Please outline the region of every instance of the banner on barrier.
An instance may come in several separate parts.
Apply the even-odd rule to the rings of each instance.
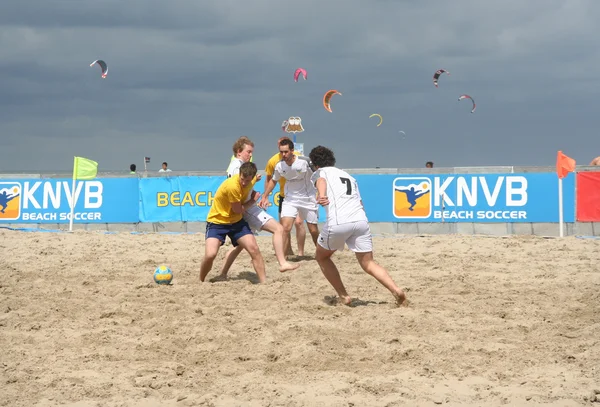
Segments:
[[[576,202],[577,221],[584,222],[600,222],[600,172],[581,172],[577,174],[577,204]]]
[[[444,222],[499,223],[558,222],[558,179],[555,173],[524,173],[520,174],[460,174],[420,175],[368,174],[354,175],[358,182],[368,218],[372,222]],[[202,177],[174,177],[146,178],[140,180],[140,222],[205,221],[218,187],[226,176]],[[575,216],[574,197],[574,174],[569,174],[563,181],[564,222],[574,222]],[[269,196],[271,205],[267,212],[277,219],[278,192]],[[325,209],[319,208],[319,222],[325,222]],[[264,179],[256,184],[255,189],[261,193],[264,189]]]
[[[6,180],[2,179],[0,183],[0,223],[69,223],[71,214],[72,188],[72,179],[32,179]],[[74,223],[138,223],[138,202],[139,198],[137,178],[118,178],[102,179],[98,178],[93,180],[81,181],[76,181]]]
[[[139,217],[141,222],[162,222],[185,221],[189,222],[206,221],[207,216],[216,192],[221,183],[225,180],[227,176],[184,176],[180,177],[140,178],[140,198]],[[275,186],[276,193],[271,193],[269,200],[271,204],[267,211],[271,215],[278,220],[278,205],[279,187]],[[262,194],[264,190],[264,178],[256,183],[254,189]]]
[[[400,175],[396,174],[384,175],[355,175],[370,222],[442,222],[497,223],[558,222],[558,177],[552,173],[532,173],[514,174],[433,174]],[[574,174],[570,174],[563,180],[564,222],[574,222]]]

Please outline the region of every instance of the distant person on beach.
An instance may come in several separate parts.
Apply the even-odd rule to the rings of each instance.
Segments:
[[[275,187],[280,179],[285,178],[285,198],[282,204],[281,213],[281,222],[285,230],[286,237],[285,248],[289,243],[289,236],[297,215],[307,222],[309,232],[316,247],[317,244],[318,230],[318,208],[316,200],[316,190],[310,179],[313,173],[308,161],[294,154],[294,143],[287,137],[279,142],[279,150],[283,159],[276,164],[272,178],[265,185],[265,189],[259,206],[266,209],[269,204],[268,199],[269,194]]]
[[[130,167],[130,174],[136,174],[136,164],[131,164]]]
[[[247,208],[243,214],[243,218],[248,224],[252,231],[257,231],[262,230],[272,233],[272,242],[278,263],[280,272],[284,272],[296,269],[300,266],[297,264],[292,265],[286,261],[284,250],[284,230],[283,226],[264,210],[256,205]],[[254,144],[248,137],[242,136],[233,145],[234,159],[230,161],[230,164],[227,170],[227,177],[230,178],[240,173],[240,169],[243,164],[250,161],[253,155],[254,148]],[[243,248],[238,246],[230,249],[225,256],[225,261],[219,279],[223,280],[227,278],[227,274],[231,266]],[[251,198],[249,193],[243,202],[248,202]],[[257,183],[260,179],[260,175],[256,179]]]
[[[246,162],[240,166],[238,174],[224,180],[218,188],[215,194],[212,205],[207,216],[205,239],[205,254],[200,267],[200,281],[204,282],[211,268],[220,248],[225,242],[227,236],[234,247],[240,246],[247,251],[252,260],[253,267],[260,283],[264,283],[266,278],[264,261],[255,237],[248,224],[243,218],[244,211],[255,205],[260,196],[259,192],[253,190],[256,180],[257,168],[254,163]],[[250,201],[246,201],[247,196],[251,197]]]
[[[296,234],[298,256],[304,256],[305,241],[306,237],[306,232],[303,219],[298,215],[295,220],[294,223]],[[269,159],[265,168],[265,172],[267,176],[265,183],[265,185],[270,181],[273,176],[275,168],[278,162],[282,160],[281,152],[278,152]],[[279,184],[278,210],[280,223],[281,221],[281,216],[282,206],[285,196],[285,184],[286,182],[285,178],[280,178]],[[286,243],[285,251],[286,255],[293,255],[293,250],[291,246],[291,231],[286,234]],[[284,136],[277,141],[277,146],[279,149],[279,143],[284,139],[292,140],[288,137]],[[294,151],[295,156],[301,154],[298,152]]]
[[[167,162],[163,162],[162,164],[162,168],[158,171],[161,172],[171,172],[171,169],[168,168],[168,164]]]
[[[323,146],[317,146],[311,150],[309,157],[316,170],[311,180],[316,186],[318,192],[317,199],[318,204],[325,207],[327,215],[326,223],[319,235],[316,255],[316,259],[325,277],[336,291],[343,304],[350,305],[352,301],[345,288],[336,265],[331,258],[335,251],[343,250],[345,243],[354,252],[358,262],[363,270],[374,278],[391,292],[395,299],[398,306],[402,305],[406,300],[405,292],[397,286],[384,268],[375,262],[373,258],[373,250],[372,237],[368,220],[364,208],[356,179],[344,171],[335,167],[336,160],[333,151]]]
[[[595,158],[591,161],[590,166],[600,166],[600,156],[599,156]]]
[[[426,164],[426,168],[433,168],[434,164],[432,161],[428,161]]]

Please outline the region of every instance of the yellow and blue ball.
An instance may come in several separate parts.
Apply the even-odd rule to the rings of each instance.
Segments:
[[[164,265],[160,265],[155,269],[154,276],[154,281],[158,284],[169,284],[171,283],[173,278],[173,274],[170,268]]]

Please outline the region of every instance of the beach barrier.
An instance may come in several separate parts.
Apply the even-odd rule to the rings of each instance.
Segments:
[[[414,233],[539,234],[533,229],[547,229],[546,235],[553,235],[552,226],[558,231],[559,213],[558,178],[553,167],[464,167],[435,169],[353,169],[346,170],[357,179],[367,214],[376,231],[392,233]],[[187,231],[191,224],[202,225],[205,221],[216,190],[226,176],[215,173],[170,172],[165,174],[127,175],[99,173],[96,179],[76,182],[74,220],[75,227],[113,229],[118,225],[134,225],[135,230],[146,230],[149,225],[156,231],[161,228]],[[0,225],[34,227],[60,227],[70,221],[72,190],[72,181],[69,176],[58,174],[30,174],[26,175],[4,174],[0,176]],[[567,235],[578,233],[596,236],[596,222],[600,222],[600,172],[594,167],[587,167],[567,175],[563,180],[563,216]],[[278,216],[277,193],[270,195],[271,206],[267,211],[274,216]],[[264,178],[257,183],[256,190],[263,191]],[[320,207],[320,220],[325,221],[325,211]]]

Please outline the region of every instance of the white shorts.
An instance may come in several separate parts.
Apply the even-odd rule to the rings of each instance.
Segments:
[[[243,217],[253,231],[259,231],[269,220],[274,218],[261,208],[255,205],[245,211]]]
[[[328,250],[343,250],[346,243],[349,249],[354,252],[361,253],[373,251],[372,238],[369,223],[365,221],[359,221],[345,224],[328,226],[326,224],[321,231],[318,238],[318,244],[322,247]]]
[[[311,210],[303,207],[296,207],[289,203],[284,200],[282,204],[282,208],[280,216],[281,218],[286,217],[292,217],[295,219],[299,213],[301,219],[311,224],[318,224],[318,209]]]

